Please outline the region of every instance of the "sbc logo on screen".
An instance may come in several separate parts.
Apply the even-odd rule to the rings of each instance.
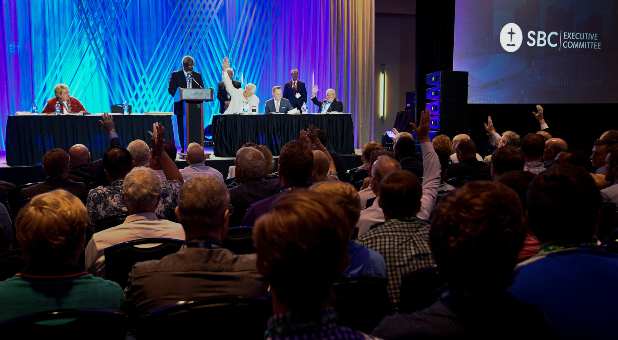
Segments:
[[[511,53],[516,52],[522,45],[524,37],[520,26],[514,23],[508,23],[502,27],[500,34],[500,44],[505,51]],[[538,30],[540,31],[529,31],[527,34],[527,40],[526,44],[531,47],[544,47],[548,46],[552,48],[558,47],[559,32],[552,32],[548,33]]]

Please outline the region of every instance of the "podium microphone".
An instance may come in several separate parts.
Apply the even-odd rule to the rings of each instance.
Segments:
[[[196,81],[194,77],[191,77],[191,80],[201,88],[203,89],[203,86]]]

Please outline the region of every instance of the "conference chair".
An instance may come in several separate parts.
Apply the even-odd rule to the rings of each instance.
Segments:
[[[214,339],[263,339],[268,319],[272,314],[271,299],[248,299],[236,297],[220,297],[199,301],[178,301],[174,304],[160,308],[146,315],[138,317],[136,334],[138,339],[187,339],[191,338]]]
[[[116,282],[123,288],[126,286],[129,272],[136,263],[151,260],[155,260],[160,259],[167,255],[177,252],[186,242],[182,240],[163,238],[144,238],[121,243],[110,247],[104,250],[105,262],[105,278]]]
[[[384,317],[392,312],[392,307],[390,303],[387,291],[387,279],[383,278],[368,278],[348,279],[344,279],[339,281],[334,284],[334,303],[338,318],[339,323],[341,324],[363,332],[370,333]]]
[[[6,321],[0,324],[0,336],[4,339],[112,339],[124,340],[126,336],[127,326],[127,316],[119,311],[107,310],[89,310],[63,309],[36,313]]]

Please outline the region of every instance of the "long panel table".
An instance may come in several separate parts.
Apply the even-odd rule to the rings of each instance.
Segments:
[[[100,158],[108,147],[108,139],[106,134],[99,125],[100,115],[95,114],[91,115],[31,115],[9,116],[6,131],[6,152],[7,164],[11,166],[29,166],[41,163],[42,157],[47,150],[57,147],[67,149],[73,145],[78,143],[86,145],[90,149],[93,160]],[[166,114],[133,114],[131,115],[112,115],[121,141],[125,143],[135,139],[142,139],[148,142],[150,138],[148,132],[152,130],[152,123],[158,122],[165,126],[167,138],[173,135],[172,115]]]
[[[354,130],[351,114],[271,114],[245,115],[233,114],[231,115],[215,115],[212,122],[214,147],[215,155],[221,157],[234,157],[237,150],[245,143],[250,142],[267,145],[274,155],[278,155],[284,144],[291,140],[298,138],[300,130],[313,126],[325,130],[328,138],[328,148],[338,153],[345,154],[354,154]]]

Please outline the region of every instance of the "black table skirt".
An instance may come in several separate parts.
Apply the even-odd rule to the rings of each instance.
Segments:
[[[26,166],[40,164],[42,157],[47,150],[58,147],[66,150],[76,143],[84,144],[89,148],[93,159],[100,159],[109,145],[108,137],[97,122],[102,118],[98,115],[84,116],[62,115],[57,116],[33,115],[31,116],[9,116],[6,131],[6,150],[7,164],[11,166]],[[126,143],[135,139],[142,139],[148,142],[151,138],[147,131],[152,131],[152,123],[158,122],[165,126],[167,138],[174,135],[171,115],[114,115],[113,119],[122,143]]]
[[[268,146],[274,155],[278,155],[283,145],[291,140],[298,138],[300,130],[312,125],[326,131],[328,139],[328,149],[341,154],[354,154],[354,131],[352,118],[350,114],[306,114],[302,115],[271,114],[267,115],[219,115],[213,116],[213,130],[214,152],[217,157],[234,157],[237,150],[245,143],[251,142]]]

